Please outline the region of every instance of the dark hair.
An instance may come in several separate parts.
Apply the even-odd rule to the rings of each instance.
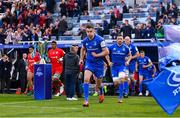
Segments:
[[[55,41],[50,42],[53,43],[57,44],[57,42]]]
[[[94,25],[92,23],[88,23],[90,24],[87,24],[86,28],[90,29],[90,28],[94,29]]]
[[[28,47],[34,49],[34,48],[35,47],[31,45],[31,46]]]
[[[145,51],[143,50],[141,50],[140,53],[145,53]]]

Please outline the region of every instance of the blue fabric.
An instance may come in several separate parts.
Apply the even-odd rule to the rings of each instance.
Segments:
[[[122,99],[123,95],[123,83],[119,84],[119,94],[118,98],[121,99]]]
[[[133,92],[135,89],[135,82],[132,81],[131,83],[132,87]]]
[[[142,93],[142,82],[140,82],[139,85],[140,93]]]
[[[89,91],[89,84],[85,83],[84,84],[84,97],[85,101],[88,101]]]
[[[125,81],[124,84],[124,93],[127,94],[129,93],[129,86],[127,81]]]
[[[160,73],[156,78],[149,80],[144,81],[144,84],[146,84],[149,90],[156,101],[163,109],[167,114],[173,114],[176,109],[180,104],[180,71],[180,66],[175,66],[177,67],[171,67],[167,68]]]
[[[87,61],[85,64],[85,70],[90,70],[97,78],[98,79],[102,79],[103,78],[104,70],[104,65],[99,65],[95,63],[91,63]]]
[[[113,65],[118,66],[124,65],[125,67],[125,59],[128,55],[130,51],[128,47],[124,44],[120,45],[120,46],[116,43],[117,44],[113,44],[113,45],[109,47],[110,55]]]
[[[126,68],[127,67],[123,65],[121,66],[113,66],[111,67],[111,71],[112,77],[118,77],[119,75],[118,76],[119,72],[125,72]]]
[[[101,87],[99,88],[100,94],[101,95],[103,95],[104,94],[103,89],[103,87]]]
[[[87,37],[81,42],[83,46],[86,50],[87,54],[86,55],[86,62],[93,63],[96,65],[104,65],[103,58],[104,57],[97,57],[99,58],[93,57],[91,53],[93,52],[97,53],[97,54],[102,52],[102,48],[107,47],[105,46],[101,47],[101,43],[104,41],[102,37],[96,34],[92,40],[88,40],[90,39]]]
[[[150,58],[146,56],[143,58],[139,57],[137,60],[138,65],[139,69],[138,67],[139,71],[143,71],[147,70],[147,68],[143,68],[143,65],[148,65],[150,61]]]

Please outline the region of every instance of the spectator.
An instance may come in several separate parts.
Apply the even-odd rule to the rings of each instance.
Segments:
[[[152,27],[156,28],[155,27],[155,22],[151,17],[149,14],[146,20],[148,24],[149,23],[150,23]]]
[[[66,16],[63,16],[59,23],[58,28],[59,26],[59,35],[62,36],[63,36],[66,31],[67,31],[68,27],[66,19]]]
[[[156,38],[155,37],[155,30],[151,25],[151,23],[148,23],[146,29],[144,33],[144,36],[142,36],[146,39]]]
[[[112,39],[117,39],[118,33],[119,32],[115,29],[113,29],[110,35],[111,35]]]
[[[157,26],[156,27],[156,38],[164,38],[164,29],[161,22],[158,22]]]
[[[77,2],[75,2],[74,7],[73,15],[74,13],[73,17],[78,17],[80,14],[80,7]]]
[[[103,28],[99,25],[101,24],[97,24],[97,26],[96,30],[97,34],[101,36],[102,38],[104,33],[103,31]]]
[[[75,7],[74,3],[75,5],[75,1],[73,0],[68,0],[67,3],[68,16],[71,17],[73,17],[73,12]]]
[[[123,13],[129,13],[128,9],[124,1],[121,2]]]
[[[0,27],[0,35],[1,39],[0,40],[0,44],[4,44],[5,42],[6,35],[5,34],[2,27]]]
[[[64,58],[65,62],[65,71],[66,87],[66,92],[67,100],[77,100],[77,98],[74,98],[75,92],[75,88],[76,80],[78,76],[79,70],[79,56],[77,54],[78,48],[77,48],[74,46],[73,45],[70,49],[70,52],[66,54]]]
[[[81,36],[81,40],[82,40],[87,36],[86,31],[86,27],[84,23],[82,26],[81,24],[79,31],[78,36]]]
[[[134,34],[134,38],[137,39],[142,39],[142,31],[140,25],[141,24],[137,24],[135,28],[133,29],[132,33]],[[132,36],[132,38],[133,38],[133,37]]]
[[[109,33],[109,24],[107,20],[106,21],[106,16],[103,16],[102,18],[102,22],[103,34],[108,35]]]
[[[63,16],[67,16],[67,5],[65,1],[66,0],[62,0],[62,2],[61,2],[59,7],[60,7],[61,18]]]
[[[129,36],[131,39],[132,27],[131,25],[130,25],[128,20],[125,20],[125,24],[124,25],[121,29],[122,34],[123,32],[123,37],[126,38],[124,37]]]

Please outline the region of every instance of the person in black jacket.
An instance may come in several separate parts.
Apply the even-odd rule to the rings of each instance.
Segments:
[[[26,89],[27,81],[27,68],[28,70],[27,63],[27,54],[25,53],[23,53],[23,58],[19,61],[18,66],[19,77],[20,83],[20,91],[18,92],[22,93],[20,92],[24,93]]]
[[[75,46],[71,46],[70,51],[70,52],[65,55],[64,59],[65,63],[64,61],[65,67],[65,74],[66,86],[66,90],[67,100],[77,100],[77,98],[74,98],[75,92],[75,88],[76,80],[78,76],[79,70],[79,56],[77,54],[78,48]]]
[[[5,86],[7,90],[6,92],[9,93],[10,93],[10,80],[11,74],[10,74],[12,66],[12,64],[9,60],[9,57],[5,54],[4,54],[0,62],[1,74],[1,87],[0,91],[3,93],[5,93]]]

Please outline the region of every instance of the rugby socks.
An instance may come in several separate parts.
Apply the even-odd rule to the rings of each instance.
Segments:
[[[142,82],[140,82],[139,85],[140,93],[142,93]]]
[[[128,88],[129,89],[128,81],[125,81],[124,84],[124,93],[127,94],[128,94],[128,90],[129,92]]]
[[[135,91],[135,81],[132,81],[131,83],[132,87],[132,91]]]
[[[104,94],[102,85],[100,88],[99,86],[99,94],[102,95]]]
[[[118,87],[119,87],[119,94],[118,98],[121,99],[122,99],[123,95],[123,83],[120,83]]]
[[[89,89],[89,84],[88,83],[84,83],[84,97],[85,101],[88,101]]]

